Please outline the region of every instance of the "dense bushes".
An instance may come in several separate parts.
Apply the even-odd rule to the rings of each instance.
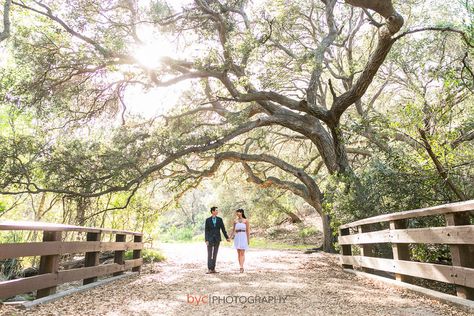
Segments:
[[[333,189],[325,194],[325,209],[333,215],[334,222],[332,223],[336,234],[341,224],[377,215],[426,207],[452,202],[454,198],[437,173],[433,171],[429,172],[425,170],[421,173],[415,164],[408,161],[402,161],[399,156],[389,156],[383,161],[375,160],[358,170],[357,176],[343,179],[339,178],[333,181],[338,180],[338,185],[332,185]],[[419,261],[445,263],[450,261],[449,250],[448,246],[424,245],[410,245],[412,259]],[[445,226],[444,217],[439,216],[410,219],[407,226],[413,228]]]

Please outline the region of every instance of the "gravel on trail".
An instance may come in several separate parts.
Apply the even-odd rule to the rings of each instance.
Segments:
[[[246,254],[245,272],[240,274],[236,251],[230,247],[228,243],[222,242],[217,258],[217,274],[205,274],[206,270],[207,251],[205,244],[161,244],[158,248],[162,250],[167,257],[166,261],[144,266],[141,275],[123,279],[88,291],[71,295],[56,301],[27,310],[21,310],[6,306],[0,306],[0,315],[106,315],[110,316],[123,315],[322,315],[462,315],[469,315],[458,308],[425,298],[410,292],[379,284],[343,271],[338,262],[338,256],[319,252],[308,254],[295,250],[276,250],[250,249]]]

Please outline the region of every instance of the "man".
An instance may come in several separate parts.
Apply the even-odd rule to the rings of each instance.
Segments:
[[[228,236],[224,226],[222,218],[217,217],[218,211],[217,207],[214,206],[210,209],[212,216],[206,219],[205,226],[205,241],[207,246],[208,254],[208,273],[217,273],[215,270],[216,263],[216,259],[221,238],[220,229],[222,231],[227,241],[230,242],[229,236]]]

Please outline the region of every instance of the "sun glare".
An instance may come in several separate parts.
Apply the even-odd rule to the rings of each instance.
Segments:
[[[128,113],[140,114],[146,117],[152,117],[157,115],[164,114],[168,110],[175,105],[181,94],[189,85],[182,83],[170,87],[162,88],[155,88],[144,90],[141,86],[129,87],[126,92],[124,98],[128,108]],[[140,38],[143,43],[133,47],[132,52],[133,55],[139,63],[147,68],[158,70],[162,63],[162,59],[165,57],[179,58],[175,42],[166,37],[164,34],[157,33],[152,27],[142,26],[138,33]]]
[[[164,114],[172,108],[175,107],[182,93],[186,90],[190,88],[190,84],[186,82],[182,82],[170,87],[154,88],[145,92],[140,86],[128,88],[124,96],[125,102],[128,107],[128,112],[134,114],[139,114],[146,118],[150,118],[159,115]]]
[[[134,54],[135,57],[140,63],[148,68],[157,68],[160,64],[162,58],[168,56],[173,56],[171,46],[166,40],[155,41],[155,39],[152,43],[139,46],[135,49]]]

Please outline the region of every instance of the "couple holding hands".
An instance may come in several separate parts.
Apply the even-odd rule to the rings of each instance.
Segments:
[[[236,218],[233,225],[233,229],[230,238],[227,234],[222,218],[217,216],[219,210],[214,205],[211,209],[211,217],[207,218],[205,224],[205,240],[208,252],[208,273],[217,273],[215,270],[217,253],[218,253],[219,244],[221,240],[221,235],[220,233],[221,229],[228,243],[230,239],[234,239],[234,247],[237,251],[240,268],[240,273],[244,273],[245,250],[247,250],[250,238],[249,223],[245,216],[244,210],[240,209],[236,210]]]

